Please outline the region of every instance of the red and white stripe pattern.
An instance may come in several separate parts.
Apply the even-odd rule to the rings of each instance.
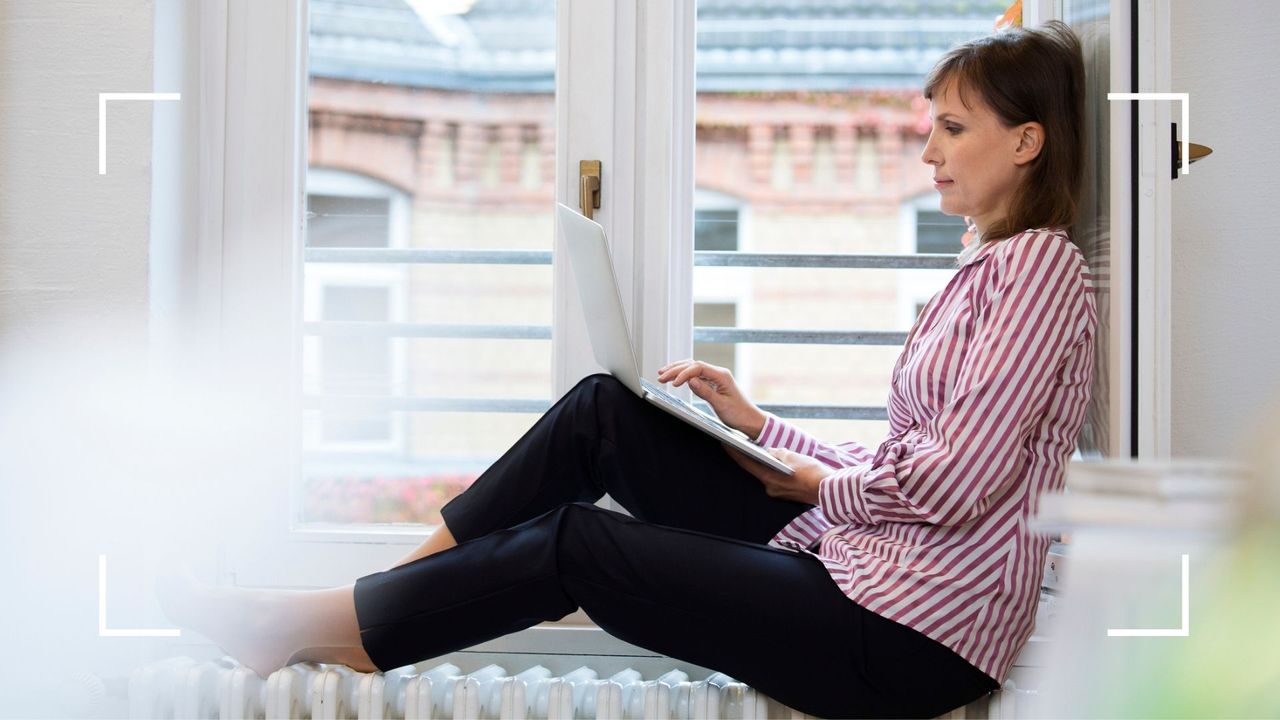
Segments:
[[[771,540],[770,545],[812,552],[821,559],[844,592],[861,606],[939,641],[1001,683],[1032,632],[1049,537],[1030,532],[1026,524],[1043,493],[1060,491],[1089,399],[1097,318],[1092,277],[1083,255],[1060,230],[1031,230],[981,247],[923,309],[894,368],[888,404],[890,435],[873,451],[853,441],[831,446],[770,415],[757,442],[809,455],[838,470],[820,482],[819,505],[798,517]]]

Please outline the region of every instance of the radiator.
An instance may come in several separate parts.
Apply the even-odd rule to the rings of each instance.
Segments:
[[[420,666],[408,666],[383,673],[359,673],[344,666],[300,663],[275,671],[265,681],[227,656],[210,663],[178,656],[144,666],[131,673],[128,683],[129,717],[136,720],[168,718],[197,719],[309,718],[313,720],[448,719],[583,719],[588,718],[677,720],[682,719],[719,719],[810,718],[719,672],[692,682],[684,671],[674,669],[649,681],[630,668],[603,678],[586,665],[558,677],[539,664],[514,674],[496,663],[464,675],[455,664],[444,663],[425,670]],[[942,717],[948,719],[1014,717],[1012,686]]]
[[[572,720],[576,718],[731,718],[810,717],[787,708],[720,672],[692,683],[685,672],[676,669],[647,681],[638,672],[629,668],[604,679],[586,666],[557,677],[540,664],[513,674],[496,663],[464,675],[455,664],[445,663],[423,671],[416,665],[381,673],[359,673],[343,666],[298,663],[272,673],[265,681],[229,658],[204,663],[180,656],[141,667],[129,677],[130,718],[310,718],[317,720],[402,718],[406,720],[425,719],[539,718]]]

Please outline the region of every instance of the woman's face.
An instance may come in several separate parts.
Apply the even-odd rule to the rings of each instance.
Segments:
[[[941,196],[941,209],[946,214],[970,217],[981,233],[1007,214],[1011,196],[1028,170],[1027,164],[1039,151],[1038,123],[1029,123],[1011,128],[1005,127],[977,92],[966,90],[965,95],[969,108],[962,102],[955,81],[947,81],[931,101],[932,129],[920,159],[933,167],[934,184]],[[1028,126],[1032,126],[1030,138],[1027,132]]]

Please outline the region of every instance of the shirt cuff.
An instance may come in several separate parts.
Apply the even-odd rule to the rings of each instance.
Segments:
[[[766,438],[770,437],[772,425],[781,421],[770,413],[764,411],[765,419],[761,431],[753,440],[754,443],[763,447],[767,447],[765,443]]]
[[[819,506],[828,519],[836,523],[863,524],[872,524],[877,522],[867,514],[865,506],[860,503],[861,498],[857,490],[859,479],[858,474],[864,468],[856,467],[848,467],[824,477],[819,484]]]
[[[770,413],[765,413],[765,421],[764,426],[759,436],[756,440],[756,444],[768,448],[784,448],[800,454],[813,456],[818,442],[798,428]]]

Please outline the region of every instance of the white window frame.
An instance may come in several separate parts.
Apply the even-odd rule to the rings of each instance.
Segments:
[[[603,163],[602,207],[594,214],[607,233],[626,313],[643,375],[651,375],[670,359],[691,355],[693,243],[694,61],[695,3],[634,0],[561,0],[557,68],[557,201],[578,208],[578,161],[599,158]],[[557,262],[554,269],[555,305],[553,339],[557,397],[580,378],[600,369],[591,356],[579,302],[567,263]],[[595,62],[569,62],[575,36],[617,39],[611,56]],[[557,236],[555,258],[565,258]],[[602,97],[599,88],[612,88],[612,97]]]
[[[1171,126],[1174,108],[1171,102],[1142,101],[1138,103],[1138,249],[1137,253],[1138,285],[1137,312],[1130,315],[1137,321],[1136,346],[1138,374],[1129,380],[1138,386],[1137,407],[1132,409],[1138,428],[1138,445],[1135,456],[1145,460],[1165,460],[1171,457],[1172,380],[1171,367],[1172,302],[1171,225]],[[1171,92],[1170,6],[1155,0],[1140,0],[1138,23],[1138,92]],[[1125,169],[1129,167],[1128,127],[1125,123]],[[1131,200],[1127,172],[1123,182],[1127,209]],[[1116,65],[1113,61],[1113,87],[1124,87],[1129,81],[1115,82]],[[1127,103],[1114,103],[1128,117]],[[1119,31],[1112,25],[1113,44]],[[1118,126],[1113,120],[1113,134]],[[1126,283],[1126,294],[1132,290]]]
[[[1112,457],[1159,460],[1171,457],[1172,376],[1171,371],[1172,296],[1171,233],[1171,141],[1172,103],[1149,101],[1136,102],[1138,130],[1137,196],[1131,187],[1132,168],[1131,105],[1128,101],[1110,102],[1110,288],[1109,389],[1110,435],[1108,444]],[[1110,0],[1110,90],[1116,92],[1171,92],[1170,7],[1159,0],[1139,0],[1134,18],[1129,0]],[[1062,0],[1036,0],[1024,3],[1024,25],[1034,25],[1051,18],[1063,18]],[[1137,254],[1131,253],[1131,231],[1137,206]],[[1137,88],[1131,86],[1132,56],[1138,58]],[[1135,265],[1138,282],[1136,299],[1132,280]],[[1136,427],[1136,443],[1131,440],[1131,428]],[[1136,28],[1137,48],[1131,38]]]

